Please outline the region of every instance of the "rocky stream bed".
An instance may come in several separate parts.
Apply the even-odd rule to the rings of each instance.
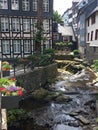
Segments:
[[[35,106],[33,100],[32,102],[32,107],[30,106],[32,111],[33,117],[36,123],[36,127],[32,129],[35,130],[96,130],[98,129],[96,120],[97,116],[96,107],[96,102],[94,93],[98,90],[97,82],[93,80],[97,79],[96,78],[96,75],[93,73],[91,69],[87,68],[73,75],[65,71],[59,70],[59,74],[57,78],[57,81],[49,86],[49,88],[48,93],[46,89],[42,89],[32,93],[33,97],[37,99],[38,103],[36,101],[35,105],[36,104]],[[43,96],[41,91],[42,91],[44,90],[43,94]]]

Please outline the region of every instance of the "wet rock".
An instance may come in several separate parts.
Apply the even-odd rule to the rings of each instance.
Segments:
[[[76,120],[77,119],[85,125],[87,125],[91,122],[84,117],[80,115],[81,116],[75,116]]]
[[[61,102],[65,103],[63,102],[68,102],[72,100],[70,97],[61,95],[59,96],[55,99],[56,102],[63,103]]]
[[[72,111],[74,112],[70,112],[69,115],[72,116],[77,116],[78,114],[79,113]]]
[[[41,88],[37,90],[36,90],[32,93],[32,97],[36,100],[40,101],[44,99],[49,93],[49,91],[45,89]]]
[[[70,126],[77,127],[79,127],[79,122],[77,121],[73,121],[75,122],[71,121],[67,124]]]

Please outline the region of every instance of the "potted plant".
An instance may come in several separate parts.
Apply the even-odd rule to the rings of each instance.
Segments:
[[[1,104],[2,108],[10,109],[13,108],[18,108],[19,106],[19,101],[21,100],[21,96],[23,95],[25,90],[23,90],[25,89],[19,86],[16,86],[16,79],[14,78],[9,79],[7,78],[1,78],[0,81],[0,91],[2,95],[2,100],[1,101],[2,103]]]
[[[2,61],[2,73],[3,77],[11,75],[10,74],[10,70],[12,67],[8,62],[4,61],[3,63]]]

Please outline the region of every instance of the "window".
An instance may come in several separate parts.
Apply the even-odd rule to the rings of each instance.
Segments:
[[[98,40],[98,29],[96,29],[95,34],[95,40]]]
[[[13,40],[14,53],[20,53],[20,40]]]
[[[30,19],[23,19],[23,31],[26,32],[30,32]]]
[[[10,47],[9,40],[2,40],[2,45],[3,49],[2,47],[3,51],[3,54],[10,54]]]
[[[33,0],[33,11],[37,11],[38,0]]]
[[[43,11],[45,12],[49,12],[49,0],[43,0]]]
[[[12,18],[12,31],[15,32],[19,32],[20,30],[19,18]]]
[[[9,30],[9,25],[8,18],[1,18],[1,31],[4,32],[8,32]]]
[[[87,37],[87,41],[89,41],[89,39],[90,33],[88,33]]]
[[[93,31],[91,31],[91,42],[93,39]]]
[[[19,10],[19,0],[11,0],[11,9],[14,10]]]
[[[30,53],[31,52],[31,48],[30,50],[31,47],[30,46],[30,40],[24,40],[24,53]]]
[[[29,11],[30,9],[30,5],[29,0],[22,0],[22,10],[25,11]]]
[[[8,9],[8,5],[7,0],[0,0],[0,9]]]
[[[47,19],[46,18],[43,22],[44,33],[49,33],[49,20]]]
[[[57,34],[53,34],[53,40],[59,40],[59,35]]]
[[[95,12],[91,17],[91,24],[94,24],[95,23],[95,19],[96,17]]]

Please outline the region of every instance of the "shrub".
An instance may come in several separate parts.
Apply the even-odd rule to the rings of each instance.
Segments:
[[[73,52],[74,56],[76,56],[80,54],[79,51],[80,50],[74,50]]]

